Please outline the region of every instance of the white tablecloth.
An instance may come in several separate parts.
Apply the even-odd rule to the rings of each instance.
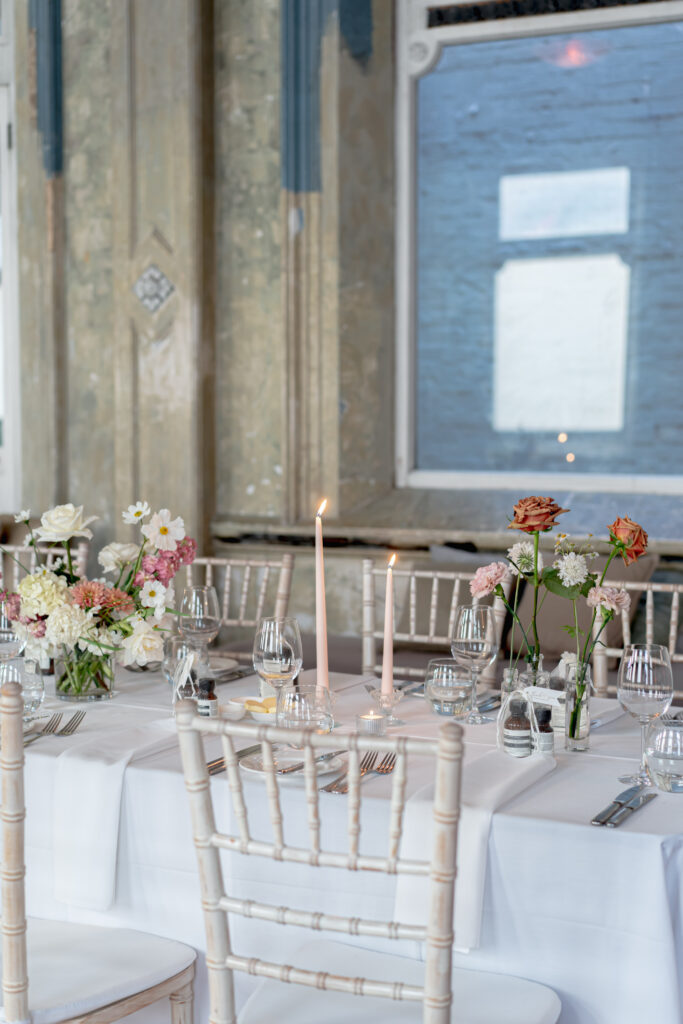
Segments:
[[[557,754],[557,769],[495,813],[492,820],[480,947],[455,961],[464,966],[512,973],[548,984],[557,991],[563,1003],[562,1024],[681,1024],[683,966],[683,798],[662,794],[617,831],[591,827],[588,819],[621,789],[616,777],[638,759],[638,728],[624,716],[594,733],[589,754]],[[55,760],[66,747],[93,742],[111,730],[157,723],[170,701],[169,687],[158,676],[123,673],[118,697],[109,705],[90,707],[82,728],[71,738],[45,738],[27,749],[27,852],[29,913],[39,916],[138,928],[185,941],[203,951],[204,937],[194,851],[178,753],[174,748],[133,760],[125,770],[117,856],[115,900],[108,912],[91,911],[56,901],[54,871],[55,831],[61,827],[54,815],[56,779]],[[248,894],[256,872],[260,880],[259,897],[266,902],[391,920],[394,914],[395,879],[309,868],[233,856],[225,861],[235,895]],[[287,947],[310,939],[310,934],[237,918],[230,921],[234,947],[247,955],[282,957]],[[368,849],[379,849],[384,839],[389,780],[375,776],[363,783],[368,809],[363,818],[363,837]],[[410,733],[434,736],[440,720],[418,698],[406,698],[399,707]],[[333,686],[340,691],[336,712],[338,719],[372,703],[356,678],[333,677]],[[323,839],[341,842],[345,831],[345,800],[336,797],[323,810]],[[220,826],[227,822],[228,785],[224,774],[213,779]],[[493,746],[494,726],[468,727],[467,744]],[[256,680],[250,679],[219,687],[219,697],[256,692]],[[201,964],[197,987],[196,1022],[207,1020],[205,979]],[[166,1005],[128,1018],[148,1024],[169,1020]],[[413,943],[386,943],[376,946],[419,957]],[[259,780],[249,786],[255,809],[264,795]],[[243,998],[252,981],[238,980],[238,997]]]

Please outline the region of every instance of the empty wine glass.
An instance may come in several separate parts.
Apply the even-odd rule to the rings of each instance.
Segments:
[[[221,622],[219,603],[214,586],[201,585],[203,586],[189,586],[184,589],[178,617],[178,629],[181,636],[199,651],[201,663],[208,663],[208,644],[216,638],[220,630]]]
[[[476,606],[461,606],[458,611],[453,636],[451,642],[451,653],[458,663],[469,668],[472,674],[475,701],[478,677],[482,670],[495,660],[498,648],[495,618],[491,607],[478,605]],[[493,720],[489,717],[485,716],[473,709],[467,719],[467,724],[483,724]]]
[[[297,620],[293,618],[268,617],[260,620],[255,635],[253,649],[253,665],[256,672],[260,677],[265,687],[269,686],[276,689],[293,680],[301,670],[303,661],[301,637]]]
[[[286,684],[279,688],[277,702],[277,723],[279,727],[295,730],[313,731],[319,734],[327,734],[333,729],[334,721],[330,693],[326,687],[318,686],[314,683]]]
[[[641,723],[641,764],[638,772],[633,775],[619,776],[619,782],[651,787],[652,782],[648,769],[646,757],[646,741],[649,724],[669,709],[673,696],[673,679],[668,648],[653,644],[633,644],[625,647],[618,674],[617,697],[622,707]]]
[[[25,645],[25,641],[16,636],[9,614],[8,602],[5,599],[0,602],[0,660],[14,659],[20,654]]]

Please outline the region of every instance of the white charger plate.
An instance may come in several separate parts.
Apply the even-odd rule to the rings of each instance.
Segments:
[[[285,768],[302,762],[304,758],[304,751],[286,748],[274,751],[274,760],[276,772],[278,768]],[[263,757],[260,751],[240,759],[240,767],[249,774],[263,776],[264,772],[263,765]],[[344,769],[344,760],[337,756],[327,761],[321,762],[316,765],[318,779],[338,773]],[[302,768],[300,771],[279,775],[278,777],[282,782],[304,783],[304,773]]]

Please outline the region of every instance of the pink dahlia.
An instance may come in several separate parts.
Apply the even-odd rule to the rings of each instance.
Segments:
[[[476,598],[484,597],[493,593],[496,587],[506,581],[510,575],[510,571],[507,564],[499,561],[479,568],[470,583],[470,587],[471,595]]]
[[[84,579],[75,584],[71,590],[71,598],[73,603],[84,610],[107,607],[107,596],[111,590],[106,584],[96,581],[91,581]]]

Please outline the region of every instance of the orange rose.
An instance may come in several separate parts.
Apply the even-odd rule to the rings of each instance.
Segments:
[[[517,529],[527,533],[548,531],[556,525],[556,517],[568,511],[562,508],[550,497],[531,496],[521,499],[514,507],[514,517],[508,526],[509,529]]]
[[[617,518],[608,528],[610,532],[623,547],[622,553],[623,559],[627,566],[647,551],[648,535],[640,525],[626,516]]]

